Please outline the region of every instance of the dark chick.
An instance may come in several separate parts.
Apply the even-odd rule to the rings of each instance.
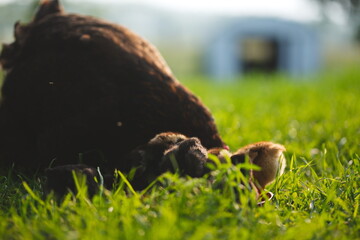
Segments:
[[[85,178],[87,189],[90,196],[94,195],[98,191],[99,187],[98,183],[96,180],[100,181],[99,175],[96,169],[82,164],[76,164],[72,165],[67,165],[55,167],[46,169],[45,172],[46,179],[45,186],[45,192],[48,193],[52,191],[58,196],[64,196],[68,191],[72,191],[73,193],[77,192],[76,186],[74,181],[74,177],[77,177],[81,182],[81,178]]]
[[[132,180],[133,187],[136,189],[143,189],[150,183],[163,173],[169,171],[174,172],[178,171],[182,175],[188,175],[192,177],[200,177],[204,175],[205,171],[205,164],[207,160],[207,152],[206,148],[202,146],[199,139],[194,137],[188,138],[182,134],[170,132],[167,132],[158,134],[147,143],[133,150],[130,154],[126,155],[124,161],[133,163],[132,168],[136,168],[136,172],[134,177]]]

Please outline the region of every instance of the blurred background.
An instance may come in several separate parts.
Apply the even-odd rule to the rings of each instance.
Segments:
[[[254,73],[283,73],[294,78],[301,78],[315,74],[328,69],[340,68],[344,66],[360,64],[360,0],[287,0],[265,1],[258,0],[246,1],[224,0],[169,0],[61,0],[66,11],[99,17],[125,26],[147,39],[158,48],[178,78],[203,75],[211,79],[219,81],[241,79],[244,75]],[[13,40],[13,26],[16,21],[27,22],[31,19],[40,1],[30,0],[0,0],[0,43],[7,43]]]

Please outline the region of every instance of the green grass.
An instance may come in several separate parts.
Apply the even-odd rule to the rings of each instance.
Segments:
[[[212,185],[205,179],[189,179],[179,178],[175,175],[167,174],[158,179],[163,185],[157,185],[144,192],[133,192],[127,184],[121,180],[117,189],[111,192],[103,191],[90,200],[81,192],[76,196],[69,195],[62,201],[58,202],[51,196],[42,198],[41,181],[37,179],[23,179],[27,184],[18,181],[15,173],[0,177],[0,239],[197,239],[360,239],[359,211],[360,137],[360,70],[350,68],[345,71],[332,71],[310,79],[299,81],[287,79],[281,76],[268,77],[254,76],[235,84],[225,83],[210,83],[201,78],[185,80],[185,84],[199,96],[211,110],[215,117],[221,134],[232,150],[249,143],[264,140],[275,141],[286,146],[287,168],[285,174],[267,188],[275,194],[274,200],[258,208],[252,192],[240,191],[240,197],[235,190],[238,186],[239,170],[225,165],[220,166],[214,173],[214,181]]]

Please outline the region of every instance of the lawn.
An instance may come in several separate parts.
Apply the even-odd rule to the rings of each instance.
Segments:
[[[284,175],[267,188],[275,194],[273,199],[262,207],[257,207],[253,192],[237,191],[239,180],[239,169],[226,164],[218,166],[212,174],[214,179],[212,185],[206,178],[198,179],[186,179],[170,174],[166,174],[158,179],[158,184],[142,192],[134,192],[128,184],[119,177],[118,187],[112,191],[102,191],[92,199],[87,198],[82,187],[76,196],[69,194],[63,201],[57,201],[53,196],[43,197],[41,185],[43,181],[38,177],[29,179],[11,171],[5,176],[0,176],[0,239],[269,239],[360,239],[359,201],[360,163],[360,69],[349,68],[345,70],[334,70],[303,80],[291,80],[283,76],[249,76],[245,80],[234,83],[214,83],[202,78],[192,78],[184,79],[184,84],[200,97],[214,115],[221,134],[232,150],[253,142],[265,140],[277,142],[286,146],[287,169]]]

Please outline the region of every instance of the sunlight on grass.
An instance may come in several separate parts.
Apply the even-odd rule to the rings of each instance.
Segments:
[[[198,179],[180,178],[175,174],[165,174],[156,180],[154,186],[142,192],[134,192],[124,175],[118,173],[119,182],[116,189],[112,191],[106,190],[90,199],[84,194],[69,194],[60,201],[51,195],[43,197],[42,179],[19,179],[16,173],[10,172],[5,176],[0,176],[0,239],[203,239],[298,239],[359,239],[360,235],[359,217],[360,149],[360,70],[350,69],[341,72],[327,73],[303,81],[289,80],[282,76],[266,78],[257,76],[233,83],[213,83],[201,78],[186,79],[184,83],[203,100],[213,113],[222,136],[233,150],[250,143],[263,140],[281,143],[287,148],[286,157],[288,166],[284,175],[267,187],[276,196],[262,207],[258,207],[253,193],[238,187],[241,180],[241,173],[238,168],[220,164],[208,177]]]

